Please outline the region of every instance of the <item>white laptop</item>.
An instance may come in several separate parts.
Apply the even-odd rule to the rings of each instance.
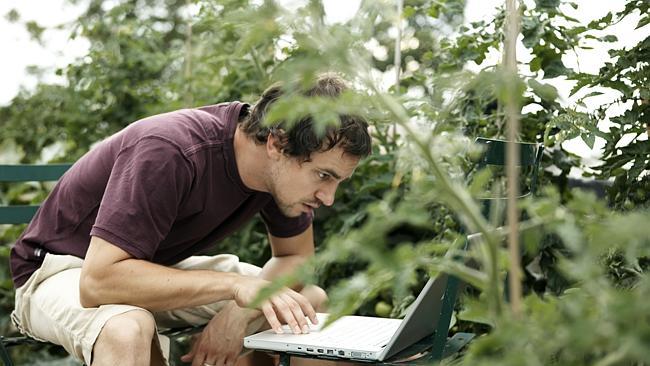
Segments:
[[[284,334],[278,334],[271,330],[264,331],[244,338],[244,347],[251,349],[285,352],[335,358],[370,361],[382,361],[390,357],[427,336],[433,334],[436,329],[441,310],[443,298],[448,276],[441,273],[434,279],[428,281],[416,300],[411,306],[403,320],[360,316],[346,316],[339,319],[326,328],[320,329],[326,321],[328,314],[318,313],[319,325],[312,325],[308,334],[293,334],[287,325],[283,327]]]

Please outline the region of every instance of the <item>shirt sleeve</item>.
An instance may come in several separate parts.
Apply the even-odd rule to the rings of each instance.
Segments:
[[[90,233],[112,243],[137,258],[151,260],[160,243],[167,235],[176,218],[179,206],[189,190],[192,179],[190,164],[176,146],[167,141],[156,138],[145,138],[119,152],[113,167],[100,205],[95,223]]]
[[[276,237],[285,238],[298,235],[304,232],[312,224],[313,218],[312,214],[303,213],[297,217],[288,217],[283,214],[277,205],[275,201],[271,198],[268,204],[261,210],[261,215],[269,233]]]

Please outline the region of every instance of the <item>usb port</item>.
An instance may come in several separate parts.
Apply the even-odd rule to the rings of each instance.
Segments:
[[[327,350],[327,354],[332,355],[334,353],[333,350],[329,349]]]
[[[309,352],[313,352],[315,350],[312,348],[307,348],[305,349]]]

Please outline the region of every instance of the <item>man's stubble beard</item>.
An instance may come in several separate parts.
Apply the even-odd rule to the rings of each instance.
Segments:
[[[297,203],[288,204],[282,200],[279,196],[278,192],[277,183],[279,179],[279,174],[280,174],[278,170],[271,170],[271,177],[270,181],[268,185],[269,191],[275,202],[278,207],[283,214],[288,217],[296,217],[300,216],[303,212],[293,213],[292,208]]]

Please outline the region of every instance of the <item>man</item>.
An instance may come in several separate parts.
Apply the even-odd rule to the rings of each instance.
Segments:
[[[90,365],[154,365],[166,363],[165,340],[157,336],[157,325],[168,326],[208,324],[183,360],[194,365],[234,365],[241,350],[244,335],[260,328],[264,322],[280,333],[285,322],[295,334],[308,331],[308,319],[315,324],[315,310],[326,298],[323,291],[313,286],[298,291],[281,289],[257,309],[246,308],[273,277],[292,271],[314,252],[312,224],[313,210],[322,204],[331,205],[339,182],[351,176],[361,157],[371,153],[366,121],[357,116],[340,115],[340,127],[329,128],[323,137],[314,134],[309,116],[288,130],[281,123],[267,128],[262,124],[267,111],[284,92],[280,84],[266,90],[254,107],[235,102],[173,112],[139,120],[101,143],[78,161],[57,184],[11,252],[11,268],[16,289],[16,307],[11,317],[24,334],[61,345],[71,354]],[[234,255],[194,256],[233,232],[259,212],[267,225],[273,256],[262,269],[239,261]],[[347,88],[338,76],[328,74],[320,76],[304,96],[336,97]]]

